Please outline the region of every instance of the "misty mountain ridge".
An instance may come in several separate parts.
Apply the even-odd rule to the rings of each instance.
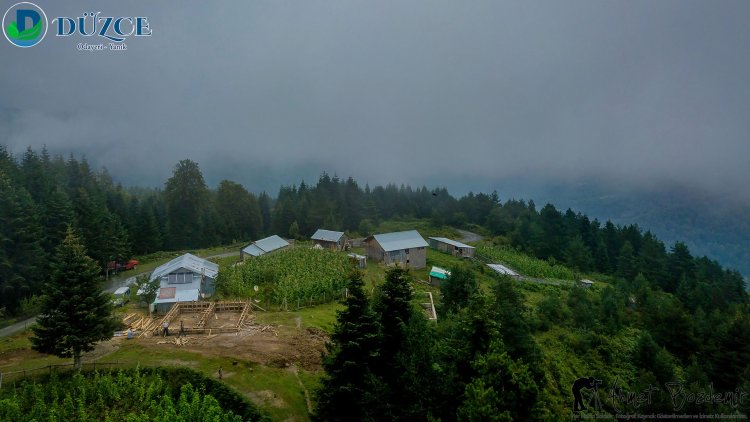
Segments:
[[[610,220],[619,225],[636,224],[644,230],[649,230],[662,240],[668,247],[678,241],[686,242],[694,256],[706,256],[741,272],[748,280],[750,276],[750,206],[742,198],[726,193],[711,192],[676,184],[666,184],[649,187],[639,187],[619,185],[608,183],[581,183],[561,184],[551,183],[526,188],[529,196],[540,203],[549,202],[562,209],[570,208],[602,221]]]

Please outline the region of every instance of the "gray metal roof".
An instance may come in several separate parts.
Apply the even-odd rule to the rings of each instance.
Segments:
[[[126,294],[129,290],[130,289],[128,286],[124,286],[115,290],[114,295],[119,296]]]
[[[189,253],[187,253],[158,267],[151,273],[150,280],[153,280],[176,271],[183,268],[191,272],[204,275],[210,278],[215,279],[218,273],[219,269],[218,265],[207,260],[198,257]]]
[[[265,252],[254,244],[250,244],[242,250],[244,253],[253,256],[260,256],[264,254]]]
[[[476,249],[474,247],[448,238],[442,237],[432,237],[428,238],[431,239],[444,243],[457,247],[462,248]]]
[[[200,300],[200,293],[198,289],[190,289],[186,290],[176,290],[174,297],[160,298],[158,294],[153,303],[155,304],[162,303],[185,302],[196,301]]]
[[[500,274],[503,274],[513,276],[518,276],[518,273],[507,267],[501,264],[486,264],[492,269]]]
[[[344,234],[344,232],[333,231],[322,229],[318,229],[311,237],[312,240],[318,240],[332,242],[338,242]]]
[[[422,247],[426,247],[429,245],[416,230],[411,230],[409,231],[395,232],[383,234],[377,234],[372,236],[381,246],[385,252]]]
[[[290,244],[285,240],[277,235],[273,235],[266,238],[258,240],[254,242],[242,249],[244,253],[254,256],[260,256],[266,253],[289,246]]]

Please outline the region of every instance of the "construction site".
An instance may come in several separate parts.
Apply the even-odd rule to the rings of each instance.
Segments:
[[[177,347],[182,350],[198,352],[206,356],[230,356],[235,359],[243,359],[274,367],[285,367],[293,364],[309,370],[318,370],[328,337],[327,333],[315,328],[301,326],[301,319],[296,323],[284,325],[258,323],[250,302],[207,302],[181,302],[174,305],[167,314],[153,317],[139,313],[129,313],[123,317],[124,331],[117,332],[112,342],[115,348],[123,341],[129,338],[127,330],[130,329],[132,339],[145,348],[167,349]],[[168,336],[162,329],[166,322],[168,329]]]
[[[244,328],[249,329],[253,319],[250,302],[204,302],[184,302],[176,303],[163,318],[146,316],[135,313],[129,314],[123,318],[123,324],[135,332],[138,337],[143,337],[163,335],[166,326],[169,333],[189,335],[202,334],[236,333]]]

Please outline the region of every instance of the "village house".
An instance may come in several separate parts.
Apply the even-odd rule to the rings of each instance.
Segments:
[[[428,240],[431,248],[450,254],[457,257],[469,258],[474,257],[475,249],[474,247],[445,237],[430,237]]]
[[[428,244],[416,230],[396,232],[382,234],[377,234],[367,237],[365,240],[367,256],[377,261],[385,263],[387,265],[399,264],[411,268],[418,269],[426,267],[426,248]]]
[[[160,280],[160,287],[152,306],[154,312],[165,313],[177,302],[188,302],[200,300],[213,294],[215,290],[215,281],[219,271],[219,265],[191,254],[187,253],[158,267],[152,272],[149,281]]]
[[[276,251],[286,248],[290,246],[289,242],[277,235],[273,235],[263,239],[257,240],[246,246],[240,250],[240,259],[243,260],[249,257],[257,257]]]
[[[323,248],[335,251],[343,251],[346,247],[347,241],[347,237],[344,232],[332,231],[323,229],[319,229],[310,237],[314,244],[314,245],[318,245]]]

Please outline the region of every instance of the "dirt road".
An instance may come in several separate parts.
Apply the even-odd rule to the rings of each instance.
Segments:
[[[473,242],[477,242],[482,240],[483,238],[482,236],[476,233],[465,230],[457,229],[457,230],[460,234],[462,236],[460,240],[462,242],[467,242],[465,243]]]

